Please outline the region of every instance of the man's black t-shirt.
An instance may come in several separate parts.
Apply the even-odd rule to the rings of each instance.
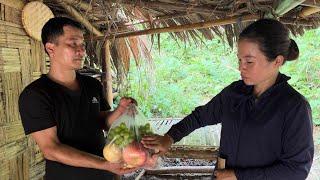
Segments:
[[[55,126],[57,127],[57,135],[61,143],[66,144],[75,148],[95,155],[102,156],[103,148],[105,143],[105,139],[102,130],[106,123],[99,118],[100,111],[105,111],[110,109],[105,100],[100,82],[93,78],[77,74],[77,78],[81,90],[73,91],[51,80],[45,74],[25,88],[21,94],[19,100],[19,109],[24,129],[26,134],[46,129]],[[73,167],[46,159],[46,179],[78,179],[101,179],[112,178],[112,174],[106,171],[97,170],[88,168],[83,168]]]

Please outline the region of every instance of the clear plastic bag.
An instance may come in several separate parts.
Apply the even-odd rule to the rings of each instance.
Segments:
[[[107,137],[107,143],[103,151],[103,154],[106,160],[113,163],[118,163],[122,162],[126,165],[124,166],[129,168],[134,167],[142,167],[151,168],[156,164],[157,160],[151,157],[152,152],[144,147],[140,142],[142,137],[146,135],[150,135],[154,133],[153,132],[150,124],[148,121],[135,105],[130,105],[124,114],[119,117],[111,126],[108,132]]]

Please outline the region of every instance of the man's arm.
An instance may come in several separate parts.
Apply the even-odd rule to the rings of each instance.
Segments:
[[[36,141],[45,158],[52,161],[56,161],[68,165],[78,167],[91,168],[109,171],[119,175],[131,172],[136,169],[125,169],[127,170],[122,169],[123,164],[110,163],[105,160],[101,157],[85,152],[81,151],[70,146],[64,144],[60,142],[57,136],[57,131],[56,126],[50,128],[35,132],[31,134],[32,138]]]

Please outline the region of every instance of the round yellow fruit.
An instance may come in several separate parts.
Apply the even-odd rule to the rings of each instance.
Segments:
[[[121,149],[114,144],[112,143],[113,144],[109,144],[104,147],[103,151],[103,155],[105,159],[112,163],[116,163],[120,162],[122,158],[122,154]]]

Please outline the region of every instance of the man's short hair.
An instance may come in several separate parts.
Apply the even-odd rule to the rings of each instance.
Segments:
[[[44,45],[48,42],[52,43],[56,43],[55,42],[59,36],[63,35],[64,32],[63,29],[64,26],[71,26],[75,28],[79,29],[83,31],[84,29],[82,25],[78,22],[66,17],[54,17],[56,18],[52,18],[43,26],[41,36],[43,45]]]

